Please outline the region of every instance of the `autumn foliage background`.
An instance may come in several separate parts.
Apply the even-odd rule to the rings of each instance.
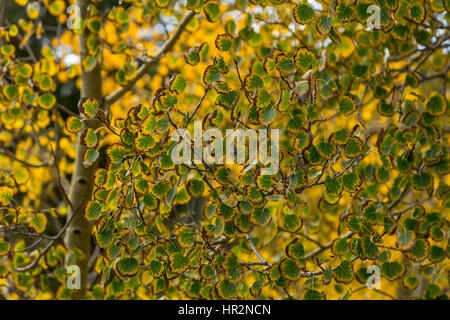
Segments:
[[[49,1],[1,0],[0,15],[0,298],[5,299],[351,299],[447,299],[449,284],[449,246],[450,178],[448,88],[449,0],[360,0],[350,1],[226,0]],[[170,138],[174,129],[187,127],[192,133],[194,119],[202,121],[203,128],[280,129],[280,171],[271,177],[259,174],[264,162],[244,174],[245,165],[174,164],[169,154],[175,143]],[[69,290],[67,266],[80,267],[81,290]],[[366,288],[370,266],[378,266],[381,273],[380,289]]]

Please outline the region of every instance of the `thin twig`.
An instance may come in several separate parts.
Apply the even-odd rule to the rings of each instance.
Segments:
[[[272,266],[272,264],[268,262],[268,261],[264,259],[255,246],[249,235],[250,234],[245,234],[246,238],[252,250],[258,258],[263,264],[268,266]]]
[[[163,46],[155,56],[141,66],[138,69],[135,77],[128,82],[125,86],[119,88],[109,95],[105,97],[105,104],[109,105],[115,102],[119,99],[134,86],[137,81],[145,74],[149,71],[152,66],[156,65],[159,61],[165,54],[171,50],[177,41],[180,37],[186,26],[190,21],[197,13],[194,11],[190,11],[181,21],[177,29],[172,36]]]

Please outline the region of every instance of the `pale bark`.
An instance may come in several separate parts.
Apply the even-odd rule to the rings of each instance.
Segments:
[[[77,294],[77,298],[83,298],[87,289],[88,260],[90,255],[91,247],[91,225],[83,216],[83,207],[86,202],[91,199],[93,188],[93,173],[97,167],[98,163],[96,162],[87,169],[83,164],[82,155],[86,149],[80,141],[81,134],[78,134],[76,147],[77,151],[74,171],[69,192],[69,198],[74,208],[75,212],[69,212],[68,219],[73,215],[73,219],[65,235],[65,244],[68,250],[77,247],[83,251],[85,258],[76,262],[80,269],[81,283],[81,289]],[[101,104],[102,98],[102,80],[99,66],[98,65],[91,71],[82,70],[81,79],[81,97],[92,97],[97,99]],[[79,37],[80,56],[82,60],[87,55],[86,40],[88,32],[86,29]],[[85,18],[90,0],[77,0],[75,5],[79,6],[81,18]],[[85,125],[89,127],[95,128],[99,126],[99,122],[95,121],[86,121]]]

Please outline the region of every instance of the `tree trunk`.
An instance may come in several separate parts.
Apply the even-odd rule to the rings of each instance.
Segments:
[[[69,251],[76,247],[82,250],[85,256],[84,259],[79,259],[75,262],[80,269],[81,287],[77,294],[77,298],[83,299],[87,289],[88,262],[91,249],[91,225],[83,216],[83,207],[86,201],[90,200],[92,196],[93,186],[93,174],[98,165],[97,161],[88,168],[84,167],[82,158],[83,154],[86,149],[80,141],[81,133],[77,134],[76,154],[76,158],[74,171],[69,192],[69,198],[74,208],[75,212],[69,212],[68,219],[73,215],[75,215],[65,235],[65,245]],[[102,97],[102,80],[99,66],[98,65],[91,71],[82,70],[81,79],[81,97],[92,97],[97,99],[101,105]],[[86,43],[88,32],[85,28],[84,33],[79,35],[80,57],[82,61],[88,54]],[[90,0],[76,0],[76,4],[80,9],[80,15],[84,20]],[[99,122],[95,121],[85,121],[85,126],[95,128],[99,126]]]

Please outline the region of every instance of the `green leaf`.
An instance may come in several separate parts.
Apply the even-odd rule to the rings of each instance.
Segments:
[[[388,181],[390,177],[390,172],[386,167],[382,166],[381,167],[377,167],[374,173],[375,180],[379,183],[384,183]]]
[[[408,251],[412,249],[414,245],[416,240],[416,236],[414,232],[412,231],[407,231],[404,233],[399,234],[395,245],[403,251]]]
[[[166,181],[160,181],[154,185],[152,189],[152,192],[158,199],[162,199],[171,188],[170,183]]]
[[[155,147],[156,143],[152,135],[148,135],[140,133],[139,133],[135,136],[134,141],[134,145],[137,151],[142,152],[147,152],[154,147]]]
[[[114,143],[108,147],[106,151],[106,155],[107,159],[112,163],[110,164],[118,164],[122,162],[123,161],[126,154],[126,150],[122,145],[118,143]]]
[[[346,284],[351,282],[354,278],[353,268],[351,262],[347,260],[343,260],[340,265],[337,266],[333,271],[333,276],[336,282],[340,283],[344,283]]]
[[[269,209],[265,207],[266,208],[258,208],[253,210],[250,215],[250,221],[255,224],[260,226],[264,226],[270,223],[272,217]]]
[[[239,262],[237,256],[233,253],[229,253],[231,254],[227,254],[223,265],[225,272],[227,277],[231,282],[236,283],[240,280],[241,277],[240,268]]]
[[[14,190],[9,187],[5,186],[1,186],[0,189],[0,204],[4,206],[7,206],[11,200],[14,194]]]
[[[395,232],[396,228],[396,224],[395,220],[391,217],[384,217],[383,220],[384,232],[387,234],[391,235]]]
[[[344,255],[348,252],[349,248],[349,245],[346,239],[341,238],[337,238],[332,242],[332,246],[331,249],[334,254],[339,256]]]
[[[131,257],[127,257],[125,258],[121,258],[116,264],[116,269],[122,277],[123,276],[128,276],[130,277],[136,275],[139,269],[139,265],[140,265],[139,261],[135,258]]]
[[[153,105],[157,110],[163,109],[164,110],[169,109],[173,107],[177,104],[178,100],[177,97],[176,92],[169,91],[169,90],[165,88],[161,88],[156,91],[154,100]]]
[[[262,88],[264,84],[261,78],[255,74],[249,74],[245,77],[244,82],[244,87],[246,91],[253,91]]]
[[[303,128],[301,128],[297,135],[294,139],[293,142],[293,146],[298,152],[302,152],[302,151],[307,149],[311,144],[311,140],[309,134],[307,130]]]
[[[118,245],[114,245],[109,246],[106,251],[106,256],[108,260],[113,260],[117,258],[120,255],[121,251],[121,247]]]
[[[313,289],[310,289],[305,292],[304,297],[305,300],[323,300],[324,298],[322,294],[318,291]]]
[[[160,8],[164,8],[168,6],[169,5],[171,1],[169,0],[155,0],[155,4]]]
[[[194,230],[186,226],[183,226],[176,231],[177,240],[181,247],[185,248],[189,248],[193,246],[195,242],[195,234]]]
[[[357,63],[352,66],[352,74],[357,77],[366,77],[368,73],[368,66],[366,65],[362,65],[358,63]]]
[[[0,238],[0,256],[3,256],[8,254],[11,248],[11,246],[9,242],[4,240],[3,238]]]
[[[340,1],[338,5],[336,8],[336,12],[339,17],[342,21],[343,22],[349,22],[354,20],[355,18],[355,12],[352,7],[348,5],[343,1],[341,3]]]
[[[221,217],[217,217],[213,219],[213,232],[215,237],[220,237],[224,233],[225,223],[224,219]]]
[[[92,221],[96,221],[99,217],[102,211],[102,208],[99,202],[95,201],[88,201],[84,206],[83,213],[84,211],[84,216],[87,220]]]
[[[44,94],[39,96],[38,101],[38,105],[42,108],[46,110],[51,110],[55,104],[56,103],[56,99],[54,95],[50,93],[46,93]]]
[[[210,219],[213,217],[217,209],[217,205],[213,204],[210,204],[206,206],[204,210],[204,217],[209,220]]]
[[[357,137],[352,137],[348,142],[344,150],[344,153],[346,157],[351,158],[357,157],[362,151],[363,149],[363,142]]]
[[[370,274],[367,269],[368,268],[362,267],[360,268],[359,268],[357,272],[355,272],[356,279],[362,284],[366,284],[369,277],[370,277]]]
[[[406,256],[410,259],[416,262],[421,262],[428,258],[430,249],[430,245],[428,241],[423,239],[417,239],[415,242],[414,246],[408,252],[407,250]]]
[[[220,80],[221,76],[221,72],[220,74],[218,67],[215,65],[209,65],[205,70],[203,77],[203,82],[208,85]]]
[[[79,111],[87,117],[90,118],[94,118],[96,115],[99,109],[99,105],[98,101],[94,98],[81,98],[79,102],[78,107]]]
[[[390,116],[394,115],[395,111],[394,107],[390,104],[385,103],[383,100],[380,100],[377,105],[377,109],[381,116],[392,117]]]
[[[423,22],[425,19],[426,15],[426,11],[424,7],[424,4],[420,3],[417,3],[410,7],[410,12],[412,20],[417,23],[419,24]]]
[[[40,233],[44,232],[47,225],[47,218],[44,213],[39,212],[32,217],[30,222],[29,225],[31,227],[38,233]]]
[[[434,93],[430,98],[426,104],[426,105],[425,109],[433,116],[441,116],[445,114],[447,109],[447,101],[445,97],[441,94],[437,93]]]
[[[145,195],[143,199],[144,206],[150,211],[155,211],[159,206],[158,200],[150,193],[149,193]]]
[[[80,139],[82,144],[86,146],[88,148],[94,148],[97,144],[97,135],[93,129],[91,128],[85,128],[83,131]]]
[[[213,87],[217,93],[224,94],[228,93],[229,92],[229,88],[228,84],[224,81],[216,81],[213,85]]]
[[[283,216],[283,224],[286,229],[292,232],[296,232],[300,230],[302,228],[303,224],[303,219],[300,217],[294,214],[287,214]]]
[[[224,184],[224,185],[229,183],[229,172],[227,168],[225,167],[219,167],[215,172],[214,174],[216,179],[220,184]]]
[[[271,107],[267,107],[258,111],[258,117],[260,122],[263,126],[267,126],[273,122],[275,120],[277,113],[275,109]]]
[[[170,90],[175,92],[178,94],[180,94],[185,90],[186,86],[186,82],[184,76],[183,76],[179,74],[174,74],[171,79],[170,81],[169,88]]]
[[[337,150],[336,146],[330,142],[322,141],[317,145],[317,151],[321,157],[322,157],[329,160],[336,154]]]
[[[404,116],[403,121],[404,124],[409,127],[412,126],[416,125],[420,119],[420,114],[414,111],[411,111]]]
[[[344,96],[339,99],[339,112],[347,116],[353,113],[356,109],[356,103],[353,97],[349,96]]]
[[[231,109],[234,105],[234,103],[238,97],[238,91],[234,90],[231,91],[225,94],[219,94],[216,99],[215,102],[215,104],[221,106],[225,108]]]
[[[286,129],[290,132],[296,134],[296,133],[300,133],[304,128],[305,122],[304,116],[300,115],[301,114],[297,114],[295,115],[289,119],[286,125]]]
[[[294,18],[297,23],[302,24],[308,24],[313,20],[315,13],[311,6],[308,4],[305,3],[297,5],[294,9]]]
[[[412,183],[415,189],[418,190],[426,190],[434,186],[433,185],[434,180],[432,175],[428,173],[425,172],[414,175],[412,178]]]
[[[229,51],[232,47],[234,39],[232,35],[228,34],[220,34],[216,37],[215,44],[218,50],[223,51]]]
[[[230,299],[234,297],[237,293],[237,289],[235,284],[226,279],[218,282],[217,283],[215,288],[218,296],[223,299]]]
[[[300,268],[295,261],[295,260],[288,258],[286,258],[281,261],[279,265],[279,269],[281,276],[287,279],[292,281],[297,280],[300,278],[301,274],[301,270]]]
[[[409,274],[403,279],[402,283],[405,288],[411,291],[416,289],[418,287],[419,281],[415,275],[413,274]]]
[[[272,176],[268,175],[259,175],[256,180],[256,183],[259,189],[260,189],[267,192],[271,190],[272,188]]]
[[[329,176],[327,176],[325,180],[325,185],[327,190],[331,195],[335,196],[339,196],[341,193],[343,188],[342,179],[338,178],[332,178]]]
[[[331,29],[333,22],[332,17],[328,16],[321,16],[318,20],[316,24],[316,28],[318,32],[322,35],[327,35]]]
[[[247,233],[251,231],[252,227],[252,223],[251,223],[249,215],[240,213],[234,218],[233,222],[236,229],[243,233]]]
[[[149,269],[150,273],[153,277],[158,278],[162,276],[164,270],[164,266],[161,262],[156,260],[152,260],[149,265]]]
[[[419,75],[418,77],[417,73],[408,73],[406,76],[405,81],[407,85],[413,88],[417,88],[419,86],[420,82]]]
[[[202,195],[205,189],[205,185],[203,181],[196,179],[192,179],[187,183],[186,188],[190,196],[194,197],[198,197]]]
[[[300,70],[304,72],[305,72],[316,67],[318,62],[316,57],[312,51],[305,47],[301,47],[297,49],[295,53],[294,58],[295,67]]]
[[[293,60],[288,57],[284,54],[280,54],[276,57],[275,62],[275,64],[278,71],[283,74],[292,72],[295,70],[295,66]]]
[[[339,46],[341,42],[340,36],[339,35],[333,27],[332,27],[329,32],[328,35],[329,38],[335,45]]]
[[[348,130],[344,128],[345,129],[342,129],[332,133],[330,136],[329,141],[334,144],[339,145],[345,145],[349,139],[349,134]]]
[[[100,248],[105,248],[112,244],[114,240],[114,235],[110,228],[106,228],[100,232],[97,232],[95,235],[96,242]]]
[[[101,18],[96,16],[90,18],[86,21],[86,25],[88,28],[92,33],[99,33],[101,29],[102,25],[102,20],[100,19]]]
[[[433,299],[437,298],[440,294],[441,291],[439,286],[438,285],[433,283],[428,283],[430,284],[427,284],[425,297],[431,299],[429,298]]]
[[[342,176],[342,180],[343,188],[348,192],[352,193],[357,191],[362,182],[360,176],[355,173],[347,173]]]
[[[200,6],[199,5],[203,3],[203,0],[187,0],[187,1],[186,5],[187,9],[192,10],[196,9]]]
[[[370,10],[368,13],[368,7],[369,9],[370,5],[369,3],[361,3],[361,2],[356,5],[355,12],[357,21],[361,23],[366,23],[367,19],[371,16]]]
[[[223,203],[221,203],[219,209],[219,214],[223,217],[225,221],[231,221],[235,216],[235,210],[231,207]]]
[[[299,238],[296,238],[290,242],[286,247],[285,250],[286,254],[289,258],[294,259],[297,264],[301,265],[305,265],[305,261],[304,258],[305,252],[303,244],[300,240]]]
[[[0,51],[2,55],[6,57],[10,57],[14,55],[15,51],[15,47],[13,46],[14,45],[9,44],[1,46]]]
[[[391,281],[399,279],[404,276],[406,272],[406,268],[404,264],[400,262],[396,261],[392,262],[384,262],[381,267],[381,271],[383,276],[387,279]]]
[[[172,204],[177,194],[177,188],[175,187],[176,188],[172,188],[167,192],[165,202],[167,206],[173,205]]]
[[[204,6],[203,10],[206,17],[209,22],[213,23],[219,20],[221,16],[221,13],[220,8],[218,4],[213,2],[209,2]]]
[[[174,252],[176,253],[172,253],[169,257],[169,265],[171,272],[178,274],[182,273],[188,268],[189,264],[189,259],[179,252]]]
[[[71,133],[76,133],[82,130],[84,126],[82,121],[78,118],[74,116],[70,116],[66,119],[65,124],[65,129]]]
[[[380,254],[380,252],[378,248],[374,242],[372,242],[369,236],[366,236],[362,238],[362,250],[365,257],[366,258],[372,260],[374,260],[378,258]]]
[[[433,245],[430,249],[429,260],[434,263],[436,263],[442,261],[446,257],[444,249],[440,247]]]
[[[218,68],[220,73],[225,74],[226,74],[229,72],[229,68],[228,64],[227,64],[222,56],[216,56],[214,59],[214,63]],[[227,92],[229,91],[228,89]]]
[[[208,280],[214,278],[216,274],[214,267],[209,264],[203,264],[200,268],[200,274],[202,278]]]
[[[83,164],[85,167],[89,167],[97,160],[99,156],[99,152],[97,150],[93,149],[87,149],[83,154]]]
[[[198,46],[196,46],[189,49],[184,56],[185,62],[190,65],[193,66],[197,65],[200,61],[200,57],[199,53],[200,47]]]

